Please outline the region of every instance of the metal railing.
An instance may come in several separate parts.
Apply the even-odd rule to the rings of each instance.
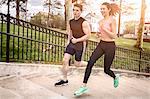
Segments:
[[[65,48],[65,44],[67,40],[67,34],[54,30],[44,27],[39,26],[22,20],[18,20],[18,19],[12,17],[8,18],[7,15],[0,13],[0,61],[9,62],[39,62],[46,63],[61,64]],[[123,48],[117,47],[116,54],[113,64],[113,68],[120,69],[124,69],[142,72],[150,72],[150,53],[146,53],[142,50],[136,51]],[[89,39],[87,48],[84,57],[84,61],[88,61],[98,42],[90,41]],[[102,56],[95,64],[95,66],[103,67],[103,58]]]
[[[17,20],[16,18],[10,17],[10,33],[7,33],[7,16],[3,14],[1,14],[0,27],[0,53],[0,61],[8,61],[7,58],[8,56],[9,61],[24,61],[26,60],[31,61],[35,61],[54,62],[58,62],[62,60],[65,43],[67,39],[67,35],[63,33],[58,32],[47,28],[38,26],[22,20]],[[8,35],[10,39],[9,42],[9,44],[5,43],[8,42],[6,39]],[[10,54],[6,53],[7,47],[8,44],[9,46],[9,53]],[[50,50],[46,51],[43,50],[47,48],[50,48]]]

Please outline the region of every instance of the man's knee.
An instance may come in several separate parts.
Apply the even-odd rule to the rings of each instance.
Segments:
[[[69,63],[69,59],[65,58],[63,58],[63,65],[68,65]]]
[[[69,60],[64,58],[63,61],[63,65],[61,69],[63,72],[68,70],[69,62]]]

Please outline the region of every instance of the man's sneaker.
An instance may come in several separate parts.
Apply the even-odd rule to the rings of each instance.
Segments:
[[[55,82],[55,86],[63,86],[68,84],[68,80],[64,81],[65,80],[59,80],[56,84]]]
[[[119,84],[119,76],[121,75],[117,74],[116,75],[116,76],[114,80],[114,87],[117,88]]]
[[[86,87],[81,87],[76,91],[75,91],[74,95],[77,96],[79,96],[87,92],[88,92],[88,88]]]

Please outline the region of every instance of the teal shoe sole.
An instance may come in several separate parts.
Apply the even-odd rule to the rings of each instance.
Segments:
[[[88,90],[85,91],[81,93],[74,93],[74,96],[78,96],[77,97],[82,95],[83,94],[88,92]]]

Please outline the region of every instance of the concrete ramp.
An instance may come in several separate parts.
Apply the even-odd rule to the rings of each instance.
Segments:
[[[82,83],[85,67],[78,69],[71,67],[69,73],[68,77],[69,83],[67,86],[57,87],[54,86],[54,83],[59,79],[61,75],[60,70],[60,66],[54,66],[50,65],[46,66],[41,64],[32,65],[26,64],[17,64],[13,65],[13,64],[8,65],[4,65],[6,63],[0,64],[0,68],[2,68],[7,71],[7,75],[4,75],[6,73],[3,71],[3,76],[0,76],[0,99],[150,99],[150,77],[145,76],[127,72],[128,73],[122,72],[117,72],[121,75],[120,79],[120,83],[118,88],[114,88],[113,85],[113,79],[107,75],[103,73],[103,69],[97,69],[93,68],[92,75],[91,75],[88,83],[89,91],[89,92],[79,97],[75,97],[73,94],[75,90],[79,88]],[[11,66],[13,66],[10,70],[10,75],[9,73],[9,69],[7,69]]]

